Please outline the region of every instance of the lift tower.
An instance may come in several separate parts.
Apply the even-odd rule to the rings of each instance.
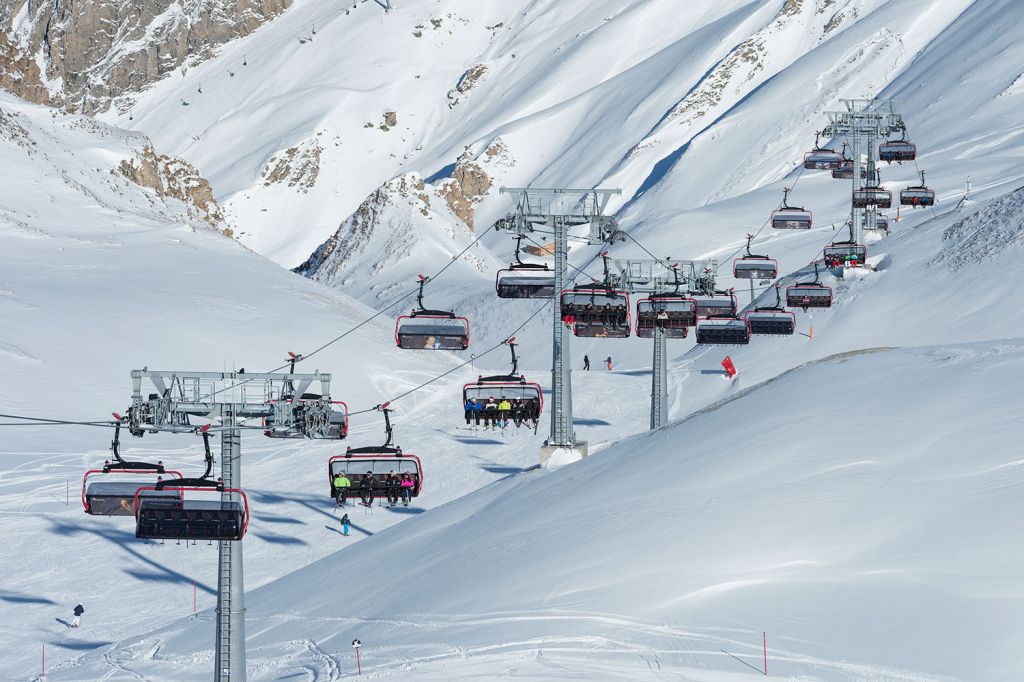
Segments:
[[[132,370],[133,391],[131,405],[125,418],[130,434],[140,437],[149,432],[194,432],[190,416],[219,421],[221,436],[221,476],[224,489],[222,502],[231,502],[237,494],[228,488],[241,489],[241,419],[271,418],[277,427],[295,429],[310,437],[325,435],[330,427],[331,400],[329,394],[331,374],[315,372],[311,374],[275,373],[147,371]],[[219,541],[219,550],[214,682],[242,681],[246,679],[243,566],[241,541]],[[319,384],[320,398],[298,400],[314,383]],[[143,395],[143,380],[152,384],[156,392]]]
[[[695,288],[698,279],[702,274],[713,273],[717,270],[718,263],[714,260],[698,261],[666,259],[649,259],[611,260],[617,272],[610,275],[612,287],[632,293],[662,294],[677,292],[680,286],[685,286],[689,289]],[[667,423],[669,410],[666,335],[663,326],[655,323],[653,333],[652,378],[650,422],[651,431],[660,428]]]
[[[521,188],[501,187],[500,193],[513,195],[516,200],[515,212],[498,221],[496,227],[521,234],[533,232],[536,224],[541,224],[553,234],[554,252],[554,309],[552,319],[553,330],[551,424],[550,436],[541,451],[541,463],[546,462],[555,451],[562,449],[575,450],[586,456],[586,442],[576,442],[572,421],[570,331],[562,322],[560,308],[560,296],[570,279],[566,275],[569,232],[572,227],[589,226],[585,233],[579,236],[592,245],[610,242],[618,238],[617,220],[603,214],[612,195],[621,194],[621,189]]]
[[[883,103],[875,111],[866,111],[873,101],[869,99],[841,99],[846,111],[826,111],[829,121],[823,132],[827,138],[847,138],[851,147],[853,162],[853,193],[862,188],[862,166],[861,155],[864,150],[867,156],[867,168],[863,169],[868,187],[879,184],[875,161],[878,140],[898,132],[904,132],[906,127],[901,115],[895,111],[895,105],[891,100]],[[853,209],[853,220],[850,237],[855,244],[863,244],[863,228],[876,229],[876,208],[871,206],[864,209]]]

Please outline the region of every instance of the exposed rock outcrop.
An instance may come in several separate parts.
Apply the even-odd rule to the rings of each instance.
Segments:
[[[207,59],[218,45],[250,33],[289,7],[293,0],[136,0],[130,3],[105,0],[79,0],[75,2],[27,0],[11,0],[0,5],[0,86],[30,101],[59,106],[69,111],[93,114],[118,105],[127,107],[129,96],[182,66]]]
[[[211,187],[205,178],[191,165],[183,160],[165,155],[158,155],[152,147],[147,144],[136,158],[120,162],[117,171],[136,184],[154,190],[158,197],[177,199],[185,205],[190,215],[205,222],[212,229],[218,230],[227,236],[233,236],[231,230],[224,225],[224,219]]]
[[[296,188],[303,193],[307,193],[315,184],[319,176],[322,148],[316,141],[307,140],[271,157],[261,172],[264,186],[281,184]]]

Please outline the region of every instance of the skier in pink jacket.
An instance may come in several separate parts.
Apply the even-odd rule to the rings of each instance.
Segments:
[[[400,485],[402,502],[405,507],[409,507],[410,498],[415,485],[411,475],[408,471],[402,474]]]

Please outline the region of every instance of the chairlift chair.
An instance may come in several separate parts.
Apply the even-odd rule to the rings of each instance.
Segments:
[[[853,267],[862,266],[866,263],[867,251],[866,246],[849,240],[847,241],[836,241],[823,248],[823,255],[825,264],[830,267],[849,266]]]
[[[570,325],[575,336],[593,338],[628,338],[631,331],[630,304],[628,292],[612,288],[609,271],[607,253],[601,253],[604,264],[604,281],[581,285],[562,291],[560,295],[560,312],[563,320]]]
[[[871,206],[878,208],[887,209],[892,207],[892,193],[880,186],[875,186],[868,186],[853,190],[851,201],[853,208],[867,208]]]
[[[516,241],[515,262],[510,264],[508,269],[499,270],[496,276],[496,290],[498,298],[554,298],[554,271],[547,264],[523,263],[520,258],[520,243],[523,235],[516,235]]]
[[[713,316],[702,319],[698,322],[696,333],[696,343],[707,345],[745,345],[749,343],[751,332],[750,325],[745,319],[733,316]]]
[[[737,279],[773,279],[777,276],[778,270],[777,261],[764,255],[756,255],[751,253],[750,246],[754,235],[747,235],[746,254],[734,260],[733,267],[733,276]]]
[[[690,298],[696,303],[698,317],[702,319],[712,317],[735,316],[738,309],[737,299],[732,289],[726,291],[718,290],[710,294],[698,292],[691,292]]]
[[[637,301],[637,311],[636,336],[642,338],[653,338],[657,327],[662,327],[666,338],[687,338],[689,328],[696,325],[698,314],[698,306],[696,301],[680,293],[666,293],[664,294],[653,294]]]
[[[887,141],[883,142],[879,145],[878,156],[879,160],[884,161],[890,164],[894,162],[901,163],[904,161],[914,161],[916,158],[916,146],[912,143],[906,140],[905,136],[899,140]]]
[[[402,448],[392,445],[392,430],[389,415],[391,411],[386,403],[377,407],[384,413],[387,438],[384,445],[355,448],[348,447],[343,455],[336,455],[329,458],[328,467],[330,494],[332,498],[337,498],[339,491],[334,484],[334,477],[340,473],[345,474],[352,483],[348,493],[355,498],[359,495],[359,482],[363,475],[370,472],[373,480],[372,493],[374,498],[386,496],[387,491],[385,481],[388,474],[393,470],[400,476],[408,472],[414,483],[410,493],[411,497],[419,497],[423,483],[423,467],[419,456],[402,452]]]
[[[795,313],[785,310],[782,305],[779,285],[775,285],[776,301],[775,306],[767,306],[757,307],[747,312],[744,317],[750,329],[750,335],[791,335],[795,332],[796,322]]]
[[[773,228],[778,229],[811,229],[813,221],[813,216],[812,212],[801,207],[788,206],[788,195],[791,188],[784,188],[784,199],[781,206],[772,212],[771,217],[771,223]]]
[[[833,297],[832,289],[820,283],[817,263],[815,263],[815,280],[806,282],[799,282],[788,287],[786,291],[786,308],[801,308],[805,310],[812,308],[831,308]]]
[[[518,374],[518,360],[515,348],[515,336],[505,341],[510,348],[512,359],[512,368],[509,374],[485,377],[481,375],[476,382],[467,383],[463,386],[462,405],[464,410],[470,400],[483,401],[493,398],[499,403],[503,400],[515,401],[522,400],[527,408],[523,418],[534,420],[539,419],[543,409],[543,390],[539,383],[526,381],[524,375]]]
[[[890,223],[889,219],[886,215],[882,214],[877,214],[875,223],[876,229],[883,230],[887,232],[889,231]]]
[[[914,208],[934,206],[936,198],[936,192],[925,185],[925,172],[920,170],[921,184],[917,186],[910,186],[900,191],[900,204],[904,206],[910,206]]]
[[[204,441],[206,471],[200,477],[161,480],[152,485],[141,487],[135,492],[133,508],[136,518],[136,537],[144,539],[241,540],[245,533],[249,522],[249,510],[247,497],[241,489],[225,487],[222,481],[210,479],[214,460],[210,449],[208,425],[198,429]],[[220,499],[195,499],[185,496],[186,492],[217,493]]]
[[[804,154],[804,168],[811,170],[832,170],[839,167],[843,159],[841,154],[830,148],[823,148],[819,146],[820,138],[820,133],[816,133],[816,141],[814,149]]]
[[[134,514],[133,506],[137,490],[149,486],[162,479],[163,476],[172,476],[178,479],[183,478],[181,472],[166,469],[162,462],[152,463],[123,460],[119,452],[119,442],[120,422],[115,427],[115,435],[111,445],[114,461],[107,460],[101,469],[90,469],[83,476],[81,496],[84,511],[88,514],[102,516],[130,516]],[[147,496],[176,499],[180,495],[172,491],[147,491]],[[120,480],[96,480],[95,476],[109,476],[120,477]]]
[[[467,317],[458,316],[452,311],[429,310],[423,307],[423,289],[429,278],[419,275],[419,291],[417,297],[417,308],[407,315],[399,316],[396,321],[395,337],[397,346],[404,349],[433,350],[467,350],[470,340],[470,326]]]
[[[221,481],[205,479],[184,479],[158,482],[154,485],[141,488],[136,492],[135,504],[136,520],[136,537],[142,539],[171,539],[229,541],[240,541],[246,533],[250,517],[247,496],[241,489],[225,487]],[[184,492],[202,492],[219,494],[220,499],[192,499],[184,496]],[[176,495],[172,498],[149,496],[145,491],[171,491]],[[224,495],[233,495],[238,497],[225,499]]]

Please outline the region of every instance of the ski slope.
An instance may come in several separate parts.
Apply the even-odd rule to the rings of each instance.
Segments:
[[[761,632],[767,632],[770,674],[812,680],[1004,680],[1024,677],[1012,645],[1020,638],[1020,435],[1021,316],[1016,307],[1024,215],[1019,111],[1022,6],[1011,2],[851,1],[830,4],[844,19],[825,36],[824,3],[800,3],[795,15],[780,15],[781,3],[534,3],[404,2],[387,16],[366,2],[353,9],[307,0],[203,65],[155,85],[118,125],[132,126],[204,170],[250,251],[198,225],[182,205],[121,180],[112,170],[146,144],[143,135],[0,97],[0,109],[27,132],[4,138],[0,220],[1,412],[93,420],[126,406],[131,368],[264,369],[281,366],[287,351],[308,352],[374,315],[373,307],[410,293],[413,275],[437,270],[480,234],[458,226],[447,210],[391,212],[350,273],[331,287],[289,273],[379,186],[408,171],[437,184],[468,145],[475,160],[500,136],[516,163],[492,168],[492,188],[476,207],[478,229],[510,209],[496,185],[616,185],[625,188],[617,214],[629,233],[654,254],[718,259],[726,287],[731,257],[763,223],[787,184],[816,213],[816,228],[804,234],[759,233],[754,250],[778,258],[787,282],[800,276],[846,218],[849,184],[792,168],[840,96],[897,97],[940,203],[934,211],[906,212],[891,236],[868,244],[873,270],[825,280],[837,293],[833,309],[799,317],[796,337],[755,339],[749,347],[696,349],[691,339],[670,343],[672,426],[648,435],[649,341],[572,340],[573,364],[613,356],[617,371],[574,375],[575,430],[594,456],[557,472],[532,469],[548,423],[537,434],[463,431],[457,394],[464,381],[507,370],[503,348],[454,370],[468,355],[401,353],[393,347],[391,310],[321,351],[307,368],[334,372],[333,395],[359,412],[454,369],[452,373],[396,402],[396,442],[424,458],[428,487],[411,510],[352,510],[353,536],[342,539],[326,489],[326,459],[341,448],[383,442],[377,414],[357,414],[347,443],[281,442],[245,434],[243,476],[255,517],[245,543],[250,679],[334,679],[352,675],[351,639],[362,639],[368,677],[406,679],[739,679],[755,673],[721,648],[758,667]],[[8,545],[0,562],[0,678],[31,679],[46,646],[47,679],[207,679],[212,662],[215,547],[140,543],[129,521],[88,517],[75,504],[81,473],[107,458],[108,429],[5,427],[0,456],[0,529]],[[488,235],[428,290],[428,300],[471,315],[476,355],[506,337],[537,309],[537,302],[494,301],[493,274],[510,253],[506,238]],[[288,147],[309,148],[323,146],[313,187],[264,184],[261,168]],[[125,456],[156,457],[192,472],[200,467],[200,440],[186,436],[125,439]],[[549,310],[517,332],[526,376],[548,385]],[[759,64],[711,89],[734,47],[753,36],[765,43]],[[446,92],[475,63],[488,63],[491,73],[449,109]],[[882,167],[883,178],[894,191],[915,180],[915,166]],[[69,632],[61,623],[79,601],[87,607],[83,629]],[[613,257],[649,257],[635,242],[614,245]],[[728,352],[741,374],[725,381],[719,363]],[[599,247],[578,247],[573,264],[591,262]],[[955,210],[968,175],[975,202]],[[387,110],[398,112],[398,127],[377,128]]]

